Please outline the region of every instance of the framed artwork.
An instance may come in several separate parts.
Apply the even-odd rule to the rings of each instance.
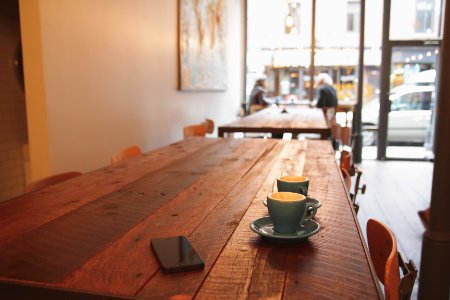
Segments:
[[[226,50],[225,46],[226,36],[226,0],[179,0],[179,89],[186,91],[224,91],[227,87]]]

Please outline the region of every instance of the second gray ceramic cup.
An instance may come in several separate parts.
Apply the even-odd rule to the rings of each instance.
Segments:
[[[302,194],[302,195],[307,196],[308,194],[309,183],[309,179],[307,177],[303,176],[280,176],[277,180],[277,187],[279,192],[290,192]]]

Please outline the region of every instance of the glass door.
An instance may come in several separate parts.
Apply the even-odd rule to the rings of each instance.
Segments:
[[[396,1],[384,0],[382,60],[379,101],[374,106],[374,110],[378,109],[379,119],[373,118],[376,132],[377,159],[433,159],[434,111],[436,100],[437,81],[436,82],[442,31],[442,0],[412,0]]]
[[[429,159],[433,158],[432,143],[434,110],[436,98],[436,72],[439,53],[439,48],[435,46],[393,46],[391,52],[390,84],[386,158],[393,158],[420,159]]]

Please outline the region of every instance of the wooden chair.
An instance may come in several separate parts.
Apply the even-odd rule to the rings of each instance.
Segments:
[[[206,133],[209,133],[210,134],[214,132],[214,121],[210,119],[205,119],[205,122],[203,123],[206,127]]]
[[[52,185],[56,184],[60,182],[65,181],[78,176],[82,175],[82,173],[74,171],[72,172],[67,172],[54,175],[47,177],[44,178],[31,183],[27,186],[25,192],[28,193],[36,191]]]
[[[202,137],[206,136],[207,130],[206,126],[203,124],[198,124],[200,125],[195,125],[187,126],[183,128],[183,132],[184,138],[197,136],[198,137]]]
[[[351,128],[346,126],[344,127],[340,127],[340,140],[342,145],[344,145],[351,146],[352,141]]]
[[[341,168],[341,172],[346,186],[354,209],[356,214],[358,214],[359,208],[359,204],[356,203],[355,200],[354,194],[350,192],[351,186],[351,177],[347,170],[343,168]]]
[[[340,162],[340,167],[345,169],[349,172],[350,176],[356,176],[357,180],[356,179],[357,183],[358,190],[361,190],[363,195],[365,193],[366,187],[364,184],[362,188],[359,188],[360,178],[362,174],[362,170],[358,168],[354,165],[353,160],[352,152],[346,150],[342,150],[344,151],[341,151]],[[355,190],[355,195],[357,192],[357,190]]]
[[[259,104],[251,104],[249,109],[250,113],[251,114],[255,113],[267,107]]]
[[[350,192],[351,184],[351,179],[350,175],[346,169],[342,168],[341,167],[341,172],[345,183],[347,188],[347,191]]]
[[[384,286],[385,292],[385,298],[388,300],[409,299],[412,291],[417,274],[417,269],[413,261],[411,259],[408,264],[404,262],[397,249],[397,242],[395,237],[391,230],[384,224],[374,219],[370,219],[367,223],[367,236],[369,249],[371,258],[377,274],[378,278]],[[400,275],[399,268],[401,268],[404,276],[401,280]]]
[[[356,200],[358,192],[361,191],[362,194],[365,194],[366,190],[366,186],[364,183],[361,188],[360,186],[360,182],[361,178],[363,172],[359,169],[354,166],[352,159],[352,154],[350,151],[343,150],[341,153],[340,162],[340,166],[341,170],[346,170],[350,177],[351,176],[356,176],[355,184],[353,193],[350,193],[350,197],[351,199],[356,213],[358,213],[359,209],[359,205]]]
[[[341,126],[337,121],[335,115],[328,123],[330,129],[331,135],[331,139],[332,145],[334,150],[337,151],[340,149],[342,143],[341,142]]]
[[[352,167],[352,153],[348,151],[344,150],[342,152],[341,150],[340,163],[340,168],[343,169],[347,170],[349,173],[350,174]]]
[[[111,163],[116,163],[134,156],[138,156],[142,154],[141,148],[139,146],[135,145],[133,145],[118,152],[114,154],[111,158]]]
[[[334,118],[331,122],[331,135],[333,148],[336,150],[339,150],[340,139],[340,135],[341,127],[338,123],[337,124]]]
[[[206,136],[207,133],[210,134],[214,132],[214,121],[210,119],[205,119],[205,121],[204,122],[200,124],[187,126],[183,128],[183,132],[184,138],[197,136],[202,137]]]

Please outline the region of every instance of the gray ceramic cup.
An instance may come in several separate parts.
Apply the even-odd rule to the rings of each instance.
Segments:
[[[296,232],[298,227],[306,221],[314,217],[318,209],[314,205],[307,202],[305,196],[298,193],[286,192],[275,192],[269,194],[267,197],[267,203],[269,214],[274,226],[274,231],[281,233],[292,233]]]
[[[308,194],[309,181],[308,177],[302,176],[281,176],[277,178],[277,187],[279,192],[290,192],[302,194],[302,195],[307,196]]]

